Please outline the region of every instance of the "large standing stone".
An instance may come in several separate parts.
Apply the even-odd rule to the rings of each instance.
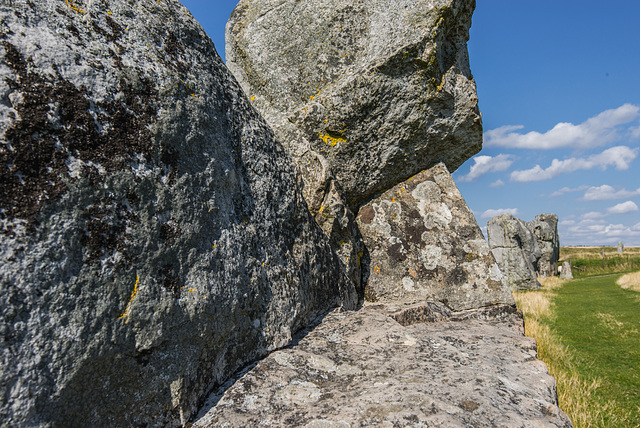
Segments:
[[[536,289],[540,287],[537,279],[537,263],[541,254],[536,238],[528,228],[526,223],[510,214],[503,214],[490,219],[487,226],[487,231],[489,246],[505,278],[507,285],[513,290]]]
[[[445,165],[438,164],[391,189],[361,208],[357,220],[370,255],[369,277],[364,296],[371,301],[414,303],[429,301],[441,301],[453,310],[461,310],[497,304],[513,304],[510,291],[503,281],[502,274],[472,213],[467,206]]]
[[[617,253],[621,255],[624,254],[624,246],[621,240],[618,242]]]
[[[557,275],[559,254],[560,247],[558,231],[557,232],[558,216],[555,214],[538,214],[533,221],[527,223],[527,226],[536,238],[541,255],[537,262],[537,275],[541,277],[553,276]]]
[[[177,0],[147,1],[71,0],[3,2],[0,6],[0,290],[0,416],[5,426],[178,426],[188,418],[208,390],[227,379],[238,367],[290,341],[292,332],[332,306],[356,304],[355,291],[304,203],[292,162],[221,61],[205,32]]]

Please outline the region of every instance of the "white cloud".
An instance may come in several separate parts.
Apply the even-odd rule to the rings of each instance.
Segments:
[[[600,212],[592,211],[593,212],[589,212],[581,216],[582,219],[586,220],[590,220],[599,218],[606,217],[606,214]]]
[[[608,214],[624,214],[632,212],[637,211],[639,210],[638,206],[633,202],[631,201],[628,201],[621,203],[607,209]]]
[[[515,216],[519,213],[517,208],[508,208],[506,209],[489,209],[485,211],[481,214],[481,218],[485,219],[504,214],[510,214]]]
[[[490,187],[499,187],[504,186],[505,183],[500,179],[498,179],[498,180],[490,184]]]
[[[526,182],[546,180],[551,179],[560,174],[574,172],[578,170],[588,170],[598,168],[605,170],[607,167],[612,166],[619,170],[625,170],[629,168],[629,164],[637,157],[638,152],[637,148],[632,149],[626,146],[616,146],[603,151],[602,153],[590,156],[587,158],[571,158],[564,160],[553,159],[551,164],[548,168],[544,169],[538,165],[528,170],[518,170],[511,173],[511,180],[519,182]]]
[[[529,149],[550,149],[562,147],[585,148],[591,148],[607,144],[619,138],[618,128],[635,120],[640,116],[640,107],[630,104],[625,104],[615,109],[607,110],[593,117],[578,125],[570,123],[558,123],[550,130],[544,133],[532,131],[525,134],[514,132],[524,128],[520,125],[510,125],[501,127],[485,132],[484,139],[486,147],[495,146]],[[640,130],[631,130],[632,137],[640,139]]]
[[[597,221],[589,219],[585,219],[568,227],[563,227],[559,231],[561,240],[570,244],[589,245],[600,245],[607,244],[614,245],[619,241],[636,242],[640,237],[640,223],[630,227],[622,224],[612,224],[602,220]]]
[[[490,172],[494,172],[503,171],[509,168],[513,162],[513,156],[505,154],[500,154],[494,157],[490,156],[477,156],[473,158],[475,164],[471,166],[468,174],[461,177],[459,180],[465,182],[469,182],[476,179],[480,176]]]
[[[589,187],[585,185],[575,188],[564,187],[550,194],[549,196],[552,197],[562,196],[564,194],[570,192],[580,191],[584,190],[588,188]]]
[[[594,187],[589,187],[586,191],[583,197],[584,200],[592,201],[603,200],[610,200],[617,199],[628,198],[640,195],[640,188],[634,191],[628,191],[625,189],[623,189],[616,191],[614,187],[607,185],[600,186]]]

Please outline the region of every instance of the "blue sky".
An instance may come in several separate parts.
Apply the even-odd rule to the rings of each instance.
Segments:
[[[640,246],[640,3],[636,0],[611,0],[607,2],[587,0],[477,0],[469,44],[471,68],[477,85],[485,132],[484,149],[454,172],[454,178],[483,230],[490,216],[509,211],[526,222],[542,212],[558,213],[561,245],[615,245],[620,239],[627,246]],[[213,40],[220,55],[224,57],[224,26],[237,1],[182,0]]]

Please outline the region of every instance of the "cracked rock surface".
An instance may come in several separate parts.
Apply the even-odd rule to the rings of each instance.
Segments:
[[[327,315],[317,327],[295,341],[295,345],[275,352],[246,370],[217,395],[213,395],[194,423],[192,428],[225,427],[333,427],[348,428],[377,426],[384,427],[572,427],[571,421],[557,406],[555,380],[549,375],[545,364],[537,359],[535,341],[524,336],[523,322],[519,314],[506,311],[495,316],[480,312],[459,317],[443,315],[438,322],[417,323],[404,326],[393,319],[392,314],[408,309],[378,305],[366,305],[363,309],[353,312],[333,312]]]
[[[219,58],[212,43],[192,16],[178,1],[64,0],[40,1],[16,0],[0,4],[0,295],[0,418],[2,426],[178,426],[192,414],[205,394],[245,364],[289,342],[293,333],[333,306],[353,307],[359,299],[325,236],[308,211],[292,161]]]

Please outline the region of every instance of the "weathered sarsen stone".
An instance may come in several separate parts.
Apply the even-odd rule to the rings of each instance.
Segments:
[[[472,213],[466,204],[445,165],[441,163],[394,187],[361,208],[357,220],[370,255],[369,277],[364,296],[371,301],[414,303],[430,301],[442,302],[455,311],[498,304],[513,304],[511,293]]]
[[[233,12],[226,27],[226,52],[227,64],[258,109],[273,127],[290,151],[300,158],[310,149],[322,156],[337,180],[349,206],[354,207],[442,160],[452,172],[482,148],[482,128],[475,83],[470,71],[466,44],[475,0],[406,1],[284,0],[241,0]]]
[[[505,278],[507,285],[513,290],[530,289],[537,289],[540,285],[537,280],[537,262],[540,258],[541,254],[536,238],[528,228],[526,223],[510,214],[503,214],[490,219],[487,226],[487,231],[489,246]]]
[[[358,299],[325,236],[310,215],[291,160],[223,64],[202,28],[178,1],[58,0],[32,2],[19,0],[0,4],[0,317],[0,417],[3,426],[178,426],[190,416],[206,392],[229,377],[237,368],[288,342],[292,333],[332,306],[353,307]]]
[[[527,226],[536,238],[540,252],[540,257],[537,261],[537,275],[541,277],[556,276],[558,271],[558,263],[560,247],[559,238],[557,227],[559,217],[555,214],[538,214],[532,221],[527,223]]]

